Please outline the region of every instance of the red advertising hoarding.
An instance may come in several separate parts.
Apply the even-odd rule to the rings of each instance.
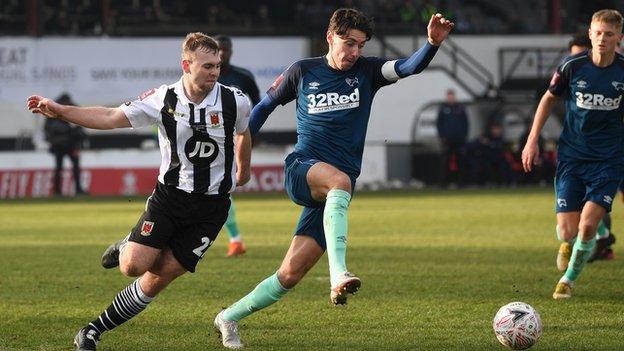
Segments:
[[[84,168],[81,173],[81,182],[84,188],[90,195],[99,196],[120,196],[147,195],[153,190],[157,180],[158,169],[152,168]],[[48,169],[14,169],[12,170],[0,170],[0,199],[29,198],[39,198],[53,196],[53,171]],[[237,192],[267,192],[280,191],[284,189],[283,165],[269,165],[267,166],[253,166],[251,179],[249,183],[237,189]],[[74,182],[70,170],[64,170],[62,176],[61,187],[63,195],[70,196],[74,194]]]

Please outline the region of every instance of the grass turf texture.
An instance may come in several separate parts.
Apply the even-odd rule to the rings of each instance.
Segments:
[[[558,246],[554,232],[553,194],[549,189],[520,189],[512,190],[474,190],[357,194],[350,209],[348,267],[363,279],[362,290],[343,307],[330,306],[327,262],[324,256],[299,285],[280,302],[241,321],[242,338],[249,350],[504,350],[493,335],[491,321],[499,307],[511,301],[526,301],[540,312],[544,326],[542,338],[532,350],[622,350],[624,279],[624,236],[618,236],[615,261],[587,264],[570,301],[554,301],[550,296],[560,275],[555,268],[555,257]],[[108,244],[124,236],[139,218],[145,199],[102,199],[3,201],[0,209],[0,350],[69,350],[76,331],[103,311],[117,293],[133,280],[114,270],[104,270],[99,266],[100,255]],[[243,258],[225,259],[227,236],[223,232],[199,265],[197,273],[184,275],[163,292],[143,313],[103,337],[97,350],[219,350],[222,346],[211,324],[217,312],[250,291],[258,282],[274,272],[286,250],[300,209],[283,196],[237,195],[236,202],[239,224],[249,251]],[[623,231],[622,203],[614,205],[613,228],[616,235]]]

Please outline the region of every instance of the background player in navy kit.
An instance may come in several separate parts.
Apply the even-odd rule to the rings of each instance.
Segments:
[[[221,68],[220,75],[218,79],[219,83],[228,86],[234,87],[239,89],[249,97],[253,107],[259,103],[260,99],[259,89],[255,81],[253,74],[248,70],[238,66],[232,65],[230,61],[233,53],[233,48],[231,38],[224,35],[217,35],[215,38],[219,45],[219,54],[221,61]]]
[[[247,98],[238,90],[225,87],[216,82],[219,72],[218,47],[216,41],[202,33],[189,33],[182,46],[182,79],[171,85],[164,85],[143,94],[138,99],[115,108],[97,107],[77,107],[59,104],[40,96],[28,97],[27,106],[34,113],[40,113],[50,118],[58,118],[92,129],[106,129],[147,126],[156,124],[159,128],[159,137],[162,159],[157,185],[147,204],[146,209],[129,236],[119,248],[119,269],[125,275],[138,278],[116,296],[113,302],[101,315],[79,331],[74,340],[77,350],[95,350],[101,334],[118,326],[138,314],[164,289],[175,279],[188,271],[194,272],[196,265],[216,238],[226,219],[230,203],[229,194],[235,187],[249,180],[250,166],[251,136],[248,127],[250,106]]]
[[[599,223],[596,235],[596,244],[591,256],[588,260],[589,263],[598,260],[610,260],[614,259],[614,254],[612,246],[616,240],[615,236],[611,230],[611,217],[608,211]],[[568,44],[569,53],[571,56],[579,54],[585,51],[591,50],[591,41],[587,32],[583,31],[575,34]],[[572,250],[572,243],[567,242],[563,242],[560,246],[557,258],[557,265],[559,270],[563,272],[567,269]]]
[[[237,66],[231,65],[230,61],[232,54],[232,40],[227,36],[218,34],[215,38],[219,46],[219,55],[221,62],[221,69],[218,82],[224,85],[237,88],[249,97],[252,103],[252,107],[256,105],[260,101],[258,88],[253,75],[250,71]],[[225,226],[228,232],[230,239],[227,252],[227,257],[233,257],[243,255],[246,250],[237,222],[234,202],[232,201]]]
[[[531,131],[522,155],[524,170],[530,172],[539,152],[537,142],[541,130],[549,115],[556,97],[562,97],[566,104],[566,114],[564,128],[559,140],[556,179],[556,211],[560,239],[569,242],[577,236],[566,272],[556,285],[552,298],[559,299],[570,298],[572,285],[581,272],[595,245],[595,234],[601,218],[609,211],[624,173],[624,125],[622,118],[624,107],[621,100],[624,93],[624,58],[615,52],[617,44],[622,38],[622,15],[616,10],[600,10],[593,15],[589,32],[592,45],[591,50],[568,58],[555,72],[548,90],[543,96],[537,109]]]
[[[409,58],[392,61],[379,58],[360,56],[365,43],[372,37],[372,23],[365,15],[354,9],[338,9],[331,17],[326,35],[329,50],[325,56],[300,60],[291,65],[273,84],[264,98],[253,110],[250,125],[253,134],[258,131],[271,112],[280,104],[285,104],[296,99],[297,130],[298,140],[294,150],[285,160],[286,189],[293,202],[304,206],[294,237],[278,271],[257,285],[253,291],[215,317],[215,326],[222,335],[224,347],[242,348],[237,325],[239,320],[276,302],[298,283],[327,250],[331,280],[330,299],[333,304],[345,304],[348,294],[357,291],[361,284],[361,280],[347,270],[345,260],[347,237],[347,212],[356,180],[360,172],[365,136],[373,98],[378,89],[403,77],[418,73],[426,67],[454,25],[439,14],[431,17],[428,27],[428,39],[426,44]]]

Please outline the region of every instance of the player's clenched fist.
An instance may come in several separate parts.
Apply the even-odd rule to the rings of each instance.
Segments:
[[[44,115],[50,118],[57,118],[60,113],[58,112],[60,105],[52,100],[38,95],[34,95],[27,98],[27,108],[33,113],[39,113]]]
[[[445,19],[441,14],[437,13],[431,17],[430,21],[427,27],[428,37],[429,43],[435,46],[439,46],[448,36],[449,32],[451,31],[455,24],[449,20]]]

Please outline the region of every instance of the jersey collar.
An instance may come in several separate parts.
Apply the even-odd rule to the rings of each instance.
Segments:
[[[179,101],[183,104],[187,106],[192,103],[197,108],[203,108],[211,106],[211,107],[217,105],[218,94],[221,87],[220,83],[216,82],[214,87],[208,95],[204,99],[200,104],[196,104],[190,101],[186,95],[183,88],[182,79],[181,79],[174,84],[174,91],[178,97]]]

